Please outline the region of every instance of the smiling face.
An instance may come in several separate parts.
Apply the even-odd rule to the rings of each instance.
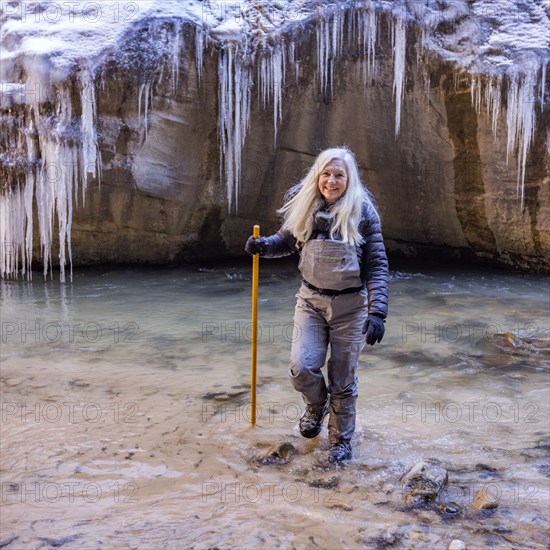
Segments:
[[[337,201],[344,193],[346,189],[348,177],[344,162],[339,159],[333,159],[329,161],[320,174],[318,180],[318,187],[326,202],[331,204]]]

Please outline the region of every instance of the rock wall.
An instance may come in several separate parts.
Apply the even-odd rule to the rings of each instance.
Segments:
[[[240,255],[253,224],[260,223],[264,235],[278,229],[277,209],[286,190],[300,179],[321,149],[346,143],[356,154],[365,181],[378,200],[389,255],[463,259],[530,270],[547,270],[550,266],[550,158],[547,149],[548,108],[536,118],[535,136],[527,158],[523,207],[518,194],[518,164],[515,156],[507,161],[506,108],[500,110],[494,137],[490,117],[472,103],[471,75],[432,55],[418,62],[419,31],[412,28],[407,32],[406,86],[401,113],[400,136],[395,137],[394,71],[388,21],[382,17],[376,55],[378,72],[366,85],[362,76],[365,62],[352,52],[344,52],[335,65],[332,97],[320,95],[316,61],[316,40],[313,23],[295,36],[295,65],[288,69],[283,94],[282,116],[274,143],[273,106],[263,107],[253,88],[249,129],[243,148],[238,212],[228,211],[225,176],[220,166],[218,46],[210,48],[199,73],[195,48],[195,27],[189,23],[180,28],[186,45],[176,61],[153,55],[147,64],[135,62],[136,49],[154,48],[154,40],[136,45],[135,35],[102,65],[97,80],[97,132],[103,170],[100,180],[89,177],[85,204],[75,208],[72,221],[72,256],[74,265],[108,262],[168,263]],[[34,259],[40,261],[39,236],[34,237]],[[74,112],[79,113],[78,94],[73,92]],[[58,244],[53,242],[54,263]]]
[[[523,210],[518,199],[517,164],[515,157],[506,162],[506,110],[500,112],[495,140],[489,117],[472,106],[469,74],[457,75],[453,65],[432,61],[429,91],[425,88],[420,68],[411,62],[407,69],[407,86],[402,111],[401,134],[395,139],[391,51],[381,50],[379,56],[388,60],[374,84],[365,87],[358,75],[362,69],[360,60],[343,59],[338,64],[333,98],[320,98],[313,68],[314,42],[310,39],[296,46],[300,70],[296,80],[284,88],[282,121],[273,144],[273,112],[262,107],[253,97],[249,132],[244,145],[238,213],[227,214],[225,186],[219,170],[219,146],[217,126],[217,51],[205,60],[201,83],[197,79],[194,53],[190,48],[179,63],[181,85],[174,94],[170,78],[161,79],[154,88],[147,135],[137,116],[137,89],[129,89],[122,75],[113,74],[100,97],[98,109],[102,131],[101,152],[105,166],[101,184],[90,185],[86,206],[76,211],[73,223],[73,260],[80,264],[100,262],[149,262],[160,263],[243,254],[243,245],[254,223],[260,223],[264,234],[277,230],[278,221],[275,213],[285,191],[301,177],[322,148],[346,143],[356,153],[365,180],[379,202],[388,251],[395,255],[459,258],[544,271],[550,266],[550,206],[549,165],[544,128],[548,126],[548,114],[538,119],[534,143],[528,156]]]

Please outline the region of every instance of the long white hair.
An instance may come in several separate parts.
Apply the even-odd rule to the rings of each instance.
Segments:
[[[331,160],[339,159],[344,163],[347,174],[347,184],[345,192],[331,207],[329,215],[333,220],[330,235],[331,240],[337,236],[342,241],[357,245],[361,245],[364,240],[359,231],[359,226],[362,216],[363,208],[367,208],[369,215],[379,221],[379,216],[371,195],[366,189],[361,181],[357,164],[355,157],[351,150],[346,147],[328,148],[321,152],[308,172],[301,182],[287,192],[288,201],[276,212],[283,215],[282,229],[290,231],[299,242],[306,242],[312,235],[314,224],[314,215],[324,204],[324,198],[319,189],[318,184],[319,176]]]

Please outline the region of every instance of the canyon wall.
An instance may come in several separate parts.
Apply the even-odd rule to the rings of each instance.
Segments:
[[[548,150],[549,109],[543,110],[546,72],[542,69],[542,96],[529,98],[536,106],[532,140],[525,159],[523,179],[517,149],[509,156],[510,120],[506,101],[500,100],[497,110],[476,104],[476,93],[485,100],[492,76],[475,75],[432,53],[419,50],[420,32],[413,24],[404,31],[403,85],[398,136],[396,129],[396,39],[391,34],[391,17],[380,16],[375,60],[368,61],[346,46],[331,60],[325,91],[319,82],[319,40],[314,19],[292,36],[292,66],[286,65],[286,78],[265,102],[260,97],[258,81],[252,83],[248,129],[242,144],[228,143],[240,152],[240,180],[229,202],[227,181],[235,178],[219,153],[229,131],[220,131],[220,88],[227,85],[220,74],[220,55],[240,56],[238,46],[214,44],[199,53],[196,24],[175,25],[169,22],[131,29],[127,38],[95,71],[94,115],[100,172],[86,175],[85,201],[73,209],[70,236],[73,265],[107,262],[170,263],[240,255],[253,224],[260,223],[264,235],[278,228],[276,212],[287,189],[301,178],[322,148],[346,144],[356,153],[365,182],[377,199],[382,216],[384,236],[390,255],[459,259],[545,272],[550,266],[550,154]],[[172,56],[146,55],[147,48],[154,48],[157,35],[178,33],[182,44]],[[84,117],[86,99],[79,91],[82,80],[74,77],[65,83],[73,117]],[[24,126],[29,124],[27,108],[14,105],[4,109],[4,117],[19,116]],[[261,54],[243,64],[252,76],[260,73]],[[33,238],[33,259],[39,263],[43,246],[36,231]],[[17,141],[12,130],[2,133],[5,151]],[[52,231],[52,260],[55,265],[60,236]],[[281,101],[279,120],[273,101]],[[235,103],[228,119],[236,122]],[[40,223],[34,210],[34,227]],[[370,74],[369,62],[377,69]]]

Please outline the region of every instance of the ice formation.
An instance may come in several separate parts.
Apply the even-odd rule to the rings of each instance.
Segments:
[[[30,275],[33,235],[33,202],[36,208],[45,275],[50,269],[55,220],[62,282],[67,261],[72,270],[71,227],[73,207],[78,205],[79,194],[84,202],[87,179],[101,179],[101,166],[97,130],[97,101],[105,58],[123,44],[128,34],[144,21],[170,22],[173,30],[156,61],[164,63],[168,57],[173,94],[178,91],[181,53],[186,47],[183,36],[184,23],[193,24],[197,79],[201,81],[204,55],[214,43],[218,46],[220,175],[227,186],[228,211],[237,213],[240,184],[241,154],[248,130],[253,93],[264,108],[272,108],[274,145],[283,111],[283,90],[292,71],[297,85],[300,68],[295,49],[309,23],[315,26],[316,52],[316,78],[319,96],[329,101],[334,93],[339,61],[351,53],[360,59],[363,81],[367,86],[377,74],[382,20],[389,25],[393,67],[393,94],[395,105],[395,138],[399,139],[407,71],[407,33],[413,28],[420,29],[420,41],[409,46],[416,48],[418,62],[426,50],[471,73],[471,96],[477,111],[491,117],[492,131],[495,136],[503,103],[506,107],[507,157],[518,160],[518,202],[523,205],[526,157],[534,135],[537,112],[544,110],[546,69],[550,58],[548,0],[520,4],[513,0],[440,2],[436,0],[414,1],[365,0],[335,3],[324,0],[290,0],[286,2],[251,0],[237,3],[166,0],[114,1],[102,5],[80,1],[61,3],[48,0],[33,2],[14,1],[1,3],[2,38],[0,108],[7,113],[8,134],[18,135],[14,149],[26,155],[15,174],[0,183],[0,276]],[[156,78],[166,78],[166,72],[152,69],[140,81],[136,90],[137,115],[147,140]],[[81,112],[74,114],[69,81],[76,77]],[[8,149],[0,160],[6,166],[11,167]],[[149,32],[160,32],[154,23]]]
[[[33,231],[33,197],[35,197],[41,248],[43,256],[44,276],[51,267],[51,252],[55,217],[57,221],[57,232],[59,247],[60,279],[65,282],[65,266],[68,261],[72,278],[71,231],[73,204],[78,206],[78,191],[81,186],[82,203],[84,203],[88,175],[99,179],[101,170],[96,131],[96,108],[95,87],[88,71],[84,70],[78,75],[81,107],[80,125],[76,126],[72,110],[73,106],[69,88],[61,86],[54,91],[48,90],[48,97],[54,98],[54,116],[42,110],[39,97],[33,94],[29,107],[29,125],[19,132],[23,141],[18,145],[27,152],[28,168],[24,178],[19,177],[15,187],[9,189],[0,202],[0,241],[3,245],[0,251],[0,276],[5,277],[17,275],[19,270],[30,278],[31,274]]]
[[[404,91],[406,40],[406,28],[403,20],[399,14],[395,19],[392,29],[392,39],[394,70],[394,76],[393,93],[396,105],[395,110],[395,137],[399,135],[400,128],[401,108]]]
[[[244,63],[238,44],[229,43],[220,53],[219,72],[219,127],[221,148],[220,177],[227,182],[229,208],[235,200],[235,209],[238,210],[238,196],[240,187],[241,151],[248,128],[250,112],[250,98],[252,82],[250,70]]]

